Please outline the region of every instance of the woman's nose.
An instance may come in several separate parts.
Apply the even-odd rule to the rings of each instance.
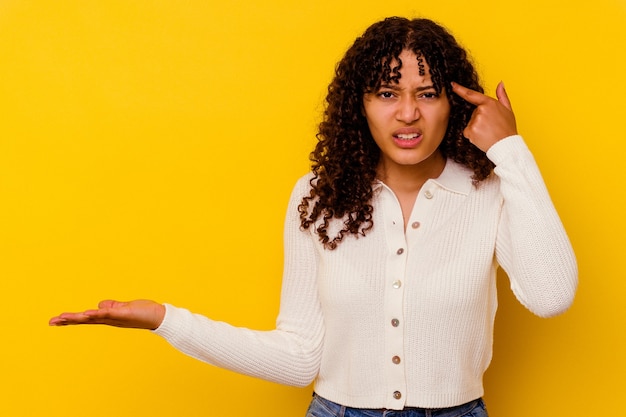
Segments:
[[[412,97],[410,98],[403,98],[398,102],[398,106],[396,118],[400,121],[409,124],[414,122],[420,118],[420,114],[417,101]]]

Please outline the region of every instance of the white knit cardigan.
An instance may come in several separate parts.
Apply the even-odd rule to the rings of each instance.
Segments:
[[[336,250],[324,250],[312,230],[301,231],[297,207],[309,188],[310,173],[297,183],[289,203],[284,232],[285,258],[280,310],[274,331],[258,331],[234,327],[167,304],[164,322],[156,331],[178,349],[203,361],[241,373],[289,385],[306,386],[315,380],[315,391],[324,398],[351,407],[401,409],[407,406],[438,408],[461,404],[483,395],[482,377],[491,360],[494,317],[497,308],[496,271],[500,265],[509,275],[512,290],[521,303],[537,315],[547,317],[561,313],[571,305],[577,285],[577,266],[573,251],[533,157],[520,136],[510,136],[493,145],[486,155],[496,164],[495,174],[475,187],[468,169],[448,159],[440,178],[427,180],[418,196],[405,231],[399,203],[391,190],[381,182],[374,185],[374,226],[365,237],[346,236]]]

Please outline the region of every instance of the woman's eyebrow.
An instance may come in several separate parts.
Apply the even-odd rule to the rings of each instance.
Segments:
[[[394,90],[400,90],[402,89],[398,84],[392,83],[394,84],[388,83],[384,83],[380,85],[380,88],[384,88]],[[426,90],[435,89],[434,85],[427,85],[423,86],[421,86],[414,89],[418,92],[421,92]]]

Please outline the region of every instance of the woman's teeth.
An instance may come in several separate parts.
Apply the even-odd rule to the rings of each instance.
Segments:
[[[399,134],[396,136],[400,139],[406,140],[413,139],[419,136],[419,134],[415,133],[411,134]]]

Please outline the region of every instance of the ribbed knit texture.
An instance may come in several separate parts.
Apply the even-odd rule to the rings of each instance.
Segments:
[[[573,300],[577,284],[577,267],[573,251],[533,158],[520,136],[513,136],[496,143],[487,154],[496,165],[495,175],[475,187],[471,182],[471,171],[449,160],[440,178],[427,181],[421,190],[405,231],[399,203],[390,189],[381,183],[374,184],[374,228],[364,237],[347,236],[335,251],[324,250],[313,232],[300,230],[297,206],[308,191],[309,174],[296,184],[289,204],[285,226],[285,262],[280,312],[274,331],[258,331],[232,327],[169,305],[162,325],[155,331],[179,350],[211,364],[283,384],[305,386],[315,379],[315,392],[330,400],[351,407],[400,409],[406,406],[437,408],[461,404],[483,395],[482,377],[491,359],[494,316],[497,308],[496,273],[499,264],[507,271],[515,295],[526,307],[539,316],[553,316],[566,310]]]

